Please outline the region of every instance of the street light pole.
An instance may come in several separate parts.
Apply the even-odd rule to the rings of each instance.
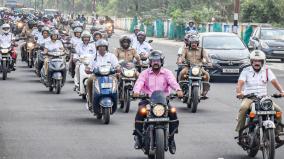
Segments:
[[[240,6],[240,0],[235,0],[234,3],[234,20],[233,31],[236,35],[238,32],[238,22],[239,18]]]

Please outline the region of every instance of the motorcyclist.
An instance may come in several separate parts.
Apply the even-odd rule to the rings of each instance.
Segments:
[[[94,55],[96,52],[96,46],[92,43],[90,43],[91,37],[91,33],[88,31],[84,31],[81,36],[83,43],[77,45],[75,49],[76,50],[76,54],[74,54],[73,59],[74,62],[76,66],[75,69],[75,76],[74,80],[75,88],[76,90],[79,86],[80,74],[79,69],[80,65],[79,60],[80,56],[88,54],[90,54]]]
[[[93,34],[93,38],[95,42],[103,38],[103,36],[101,32],[99,31],[95,31]]]
[[[147,69],[141,72],[135,84],[133,91],[134,92],[133,97],[139,97],[140,93],[144,93],[150,97],[153,92],[159,90],[163,91],[168,97],[171,89],[175,91],[179,97],[183,97],[183,93],[173,74],[169,69],[163,68],[164,58],[160,51],[155,50],[150,53],[149,57],[150,63],[150,68]],[[139,133],[141,133],[143,129],[143,124],[139,123],[135,123],[135,129],[133,135],[135,135],[135,148],[137,149],[141,148],[142,139]],[[143,100],[138,104],[139,106],[135,119],[135,121],[144,121],[145,116],[141,115],[139,110],[146,107],[149,102],[148,100]],[[174,154],[176,150],[175,139],[174,141],[174,135],[169,137],[169,149],[171,154]],[[178,127],[179,122],[173,122],[169,124],[169,133],[172,134]],[[170,120],[177,120],[177,113],[169,112],[169,116]]]
[[[129,37],[125,35],[123,35],[119,40],[120,44],[120,48],[117,48],[114,53],[116,57],[117,57],[119,61],[121,60],[125,60],[127,62],[134,62],[133,60],[135,59],[136,60],[138,65],[140,64],[140,57],[137,53],[136,50],[130,47],[131,41],[130,37]]]
[[[65,31],[69,34],[70,32],[70,28],[68,24],[68,20],[65,18],[63,18],[62,21],[61,25],[62,24],[61,26],[60,24],[60,30],[64,30]]]
[[[37,27],[34,27],[31,34],[35,37],[35,39],[43,38],[42,37],[42,28],[44,27],[44,23],[41,21],[40,20],[37,24]]]
[[[10,43],[13,48],[11,53],[12,61],[12,69],[15,70],[15,65],[14,65],[16,62],[17,56],[14,46],[16,46],[15,41],[14,35],[10,32],[11,28],[9,24],[6,23],[2,25],[2,34],[0,36],[0,43]]]
[[[31,34],[34,27],[36,27],[37,23],[33,20],[29,20],[27,24],[28,25],[25,25],[21,33],[21,36],[24,37],[31,37]]]
[[[182,53],[181,60],[178,62],[183,62],[185,61],[189,63],[189,65],[198,65],[202,66],[204,64],[208,64],[209,67],[212,67],[212,65],[211,61],[206,52],[198,47],[199,45],[199,40],[198,36],[191,36],[190,39],[190,43],[191,47],[185,47]],[[206,98],[209,98],[206,96],[210,88],[210,84],[209,83],[210,77],[209,73],[202,68],[201,70],[203,75],[203,86],[202,97],[206,99]],[[181,70],[179,77],[179,81],[182,81],[186,79],[186,77],[188,74],[189,67],[186,67]]]
[[[147,57],[150,52],[151,51],[153,50],[151,46],[148,42],[144,41],[146,40],[146,34],[143,32],[141,31],[137,33],[137,42],[133,44],[132,48],[133,46],[134,50],[135,48],[137,52],[140,56]]]
[[[194,21],[189,21],[188,25],[185,30],[187,32],[193,31],[197,31],[196,27],[195,26]]]
[[[140,33],[140,29],[138,25],[137,24],[134,28],[134,34],[131,35],[132,46],[133,45],[135,44],[139,41],[137,41],[137,35],[139,31]]]
[[[46,43],[50,41],[51,41],[49,34],[50,34],[50,29],[47,27],[43,27],[42,30],[42,38],[40,38],[37,40],[37,44],[41,51],[42,49],[42,52],[44,48]],[[38,71],[38,76],[40,76],[40,70],[42,69],[44,61],[39,61],[38,64],[38,69],[37,67]]]
[[[81,34],[83,31],[81,27],[78,27],[74,29],[74,35],[71,39],[70,42],[73,46],[75,49],[76,45],[77,45],[81,43],[82,43]]]
[[[251,108],[252,100],[247,98],[244,98],[245,95],[252,94],[252,93],[259,97],[263,96],[267,96],[267,87],[269,82],[278,90],[282,97],[284,97],[284,92],[283,88],[272,71],[266,64],[266,57],[264,53],[260,50],[256,50],[250,53],[250,60],[251,66],[248,67],[243,70],[240,75],[239,78],[236,89],[237,97],[241,99],[243,99],[241,105],[238,116],[238,122],[237,126],[235,130],[236,130],[238,133],[240,129],[244,127],[245,123],[245,116],[248,110]],[[273,103],[276,112],[282,112],[282,109],[275,103]],[[282,124],[280,124],[276,129],[277,134],[278,133],[283,131],[283,129]],[[279,118],[275,118],[275,119],[278,123],[282,123],[282,119],[281,117]],[[277,137],[276,140],[277,142],[281,142],[279,137]]]
[[[51,41],[46,42],[45,45],[44,54],[47,54],[48,52],[57,51],[64,51],[64,47],[62,43],[59,39],[59,34],[58,30],[55,30],[50,33],[50,37]],[[48,72],[48,63],[49,59],[47,55],[44,60],[44,66],[45,72],[45,76],[47,76]]]
[[[97,51],[94,58],[88,68],[87,66],[85,71],[87,74],[91,74],[95,68],[97,68],[103,65],[106,65],[111,64],[112,67],[118,69],[119,67],[119,65],[118,60],[114,54],[109,52],[108,49],[108,42],[105,40],[101,39],[96,42],[96,47]],[[88,105],[90,110],[92,109],[92,105],[93,101],[92,97],[93,93],[93,82],[96,78],[96,77],[93,73],[92,76],[88,78],[87,85],[87,91],[89,98],[90,96],[88,103],[89,101]],[[116,81],[116,78],[115,79]]]

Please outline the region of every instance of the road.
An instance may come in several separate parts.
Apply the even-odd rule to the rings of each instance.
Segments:
[[[111,121],[109,125],[104,125],[93,117],[85,108],[85,104],[77,94],[73,90],[73,82],[70,76],[63,88],[62,94],[58,95],[49,92],[39,81],[32,69],[27,68],[25,63],[18,61],[17,66],[17,70],[8,75],[8,80],[0,82],[0,159],[113,159],[141,159],[146,158],[141,150],[138,151],[133,148],[134,143],[132,134],[134,117],[137,107],[137,102],[133,102],[130,113],[126,114],[120,110],[111,117]],[[236,122],[236,116],[241,102],[235,98],[235,83],[213,83],[209,95],[209,99],[200,103],[197,114],[191,114],[183,103],[176,101],[172,103],[177,109],[180,122],[179,134],[176,135],[177,151],[174,156],[167,153],[167,159],[215,159],[219,158],[230,159],[247,159],[246,154],[236,143],[233,138],[236,134],[234,130]],[[152,47],[164,51],[166,58],[166,66],[172,70],[176,69],[175,62],[178,46],[169,44],[156,43],[154,42]],[[272,64],[275,74],[279,76],[279,80],[284,86],[284,77],[283,64]],[[118,45],[118,35],[115,35],[110,41],[111,50]],[[281,159],[284,155],[284,148],[279,148],[276,153],[276,158]],[[284,109],[283,100],[275,100]],[[260,154],[256,157],[261,158]]]

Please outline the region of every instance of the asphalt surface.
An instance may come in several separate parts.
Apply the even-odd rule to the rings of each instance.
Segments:
[[[137,107],[137,101],[132,103],[130,113],[126,114],[119,110],[111,117],[111,121],[109,125],[104,125],[91,114],[85,107],[85,103],[73,90],[73,82],[69,75],[66,85],[63,87],[62,94],[57,95],[48,91],[48,89],[40,83],[33,70],[27,67],[25,63],[18,61],[17,66],[17,70],[8,75],[8,79],[5,81],[0,80],[0,159],[142,159],[146,158],[142,151],[133,149],[134,143],[132,133],[134,125],[133,122]],[[237,144],[233,137],[237,134],[234,131],[236,123],[236,116],[241,102],[235,98],[235,83],[223,83],[213,83],[209,95],[209,99],[200,103],[196,114],[192,114],[186,107],[186,105],[178,101],[173,101],[171,104],[177,107],[178,115],[180,122],[179,134],[176,135],[177,150],[176,155],[167,154],[167,159],[215,159],[219,158],[230,159],[247,159],[246,154]],[[166,67],[172,70],[176,68],[175,62],[178,46],[153,42],[153,47],[163,51],[166,56]],[[284,86],[284,64],[279,63],[269,64],[278,69],[274,69],[275,74],[279,76],[279,80]],[[111,48],[118,46],[118,35],[115,35],[109,40]],[[284,148],[279,148],[276,152],[276,158],[281,159],[284,155]],[[284,99],[274,100],[284,109]],[[262,158],[259,152],[257,158]],[[275,92],[271,89],[270,93]]]

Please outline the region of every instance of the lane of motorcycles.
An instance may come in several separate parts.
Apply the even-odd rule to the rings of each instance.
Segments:
[[[85,74],[85,67],[89,65],[93,56],[84,55],[79,58],[79,69],[80,73],[79,88],[74,90],[84,99],[89,102],[92,97],[93,104],[89,104],[89,111],[94,114],[96,118],[102,120],[104,124],[110,123],[110,116],[116,112],[119,103],[125,113],[129,112],[131,106],[132,96],[132,90],[136,80],[135,76],[137,70],[145,70],[148,66],[148,59],[142,57],[142,65],[138,68],[132,63],[120,61],[121,68],[121,72],[118,82],[115,76],[116,70],[107,65],[98,68],[93,71],[97,78],[94,82],[93,89],[93,96],[89,97],[86,89],[87,85],[87,81],[91,74]],[[275,133],[277,124],[281,124],[275,122],[275,118],[282,115],[278,112],[274,111],[271,97],[280,98],[276,95],[269,97],[258,98],[252,94],[245,97],[254,100],[251,110],[247,112],[246,121],[246,126],[240,130],[239,135],[236,139],[239,145],[247,152],[250,157],[255,157],[259,150],[262,151],[262,155],[264,159],[275,159],[275,149],[283,145],[275,143]],[[142,149],[149,159],[164,159],[164,152],[168,150],[168,145],[167,138],[173,134],[169,134],[168,128],[170,122],[178,122],[178,120],[170,121],[168,115],[169,112],[175,112],[176,108],[169,108],[166,98],[170,100],[177,97],[174,95],[160,99],[154,97],[161,92],[157,91],[150,97],[141,95],[140,99],[147,99],[151,101],[148,107],[140,110],[140,113],[145,114],[146,118],[142,121],[134,121],[143,124],[143,132],[140,134],[143,140]],[[62,52],[48,52],[49,61],[47,71],[41,66],[44,64],[43,47],[36,44],[35,39],[25,38],[19,38],[15,41],[25,40],[25,44],[22,51],[22,60],[26,62],[29,68],[35,68],[35,73],[41,78],[41,82],[52,92],[53,90],[56,94],[60,94],[61,90],[65,83],[68,65],[71,67],[69,61],[72,57],[74,51],[65,33],[62,33],[61,41],[63,42],[66,51]],[[191,65],[188,74],[187,80],[179,82],[186,96],[182,100],[193,113],[197,112],[198,105],[201,100],[202,80],[201,66],[197,66]],[[0,44],[1,58],[1,68],[3,81],[7,78],[7,73],[12,72],[12,62],[11,53],[16,45],[5,43]],[[70,68],[69,73],[73,77],[74,72]]]

